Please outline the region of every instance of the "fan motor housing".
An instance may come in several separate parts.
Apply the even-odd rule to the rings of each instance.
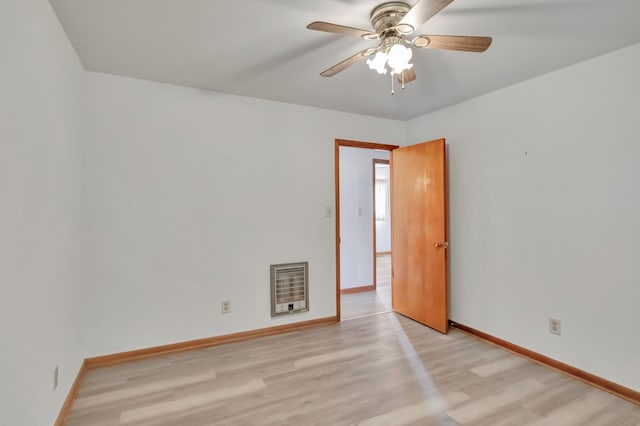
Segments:
[[[396,32],[398,24],[410,9],[408,4],[401,2],[388,2],[380,5],[373,9],[371,13],[371,24],[375,31],[382,36],[389,30]],[[410,31],[406,31],[409,32],[413,31],[412,27]]]

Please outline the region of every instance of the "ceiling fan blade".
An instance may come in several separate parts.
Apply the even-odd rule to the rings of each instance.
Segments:
[[[406,24],[411,25],[415,31],[416,30],[451,3],[454,1],[452,0],[418,0],[418,2],[410,9],[399,23],[398,26]]]
[[[360,61],[369,56],[377,50],[370,48],[357,53],[354,55],[331,67],[319,74],[324,77],[331,77],[340,72],[355,64]]]
[[[327,32],[340,34],[357,36],[362,37],[366,36],[371,37],[378,34],[371,31],[335,24],[324,22],[319,21],[315,21],[307,25],[307,29]]]
[[[476,36],[465,36],[443,35],[421,35],[414,38],[412,43],[415,47],[424,48],[443,49],[450,50],[476,52],[484,52],[492,44],[492,37]]]
[[[398,74],[397,81],[401,84],[406,84],[416,80],[416,74],[414,68],[409,68],[411,69],[405,70],[399,75]]]

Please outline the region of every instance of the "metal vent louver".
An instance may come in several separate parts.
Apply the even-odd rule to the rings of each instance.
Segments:
[[[308,262],[294,263],[271,265],[271,317],[291,313],[308,311]]]

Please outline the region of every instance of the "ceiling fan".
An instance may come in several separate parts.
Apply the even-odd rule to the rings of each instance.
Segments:
[[[373,31],[319,21],[313,22],[307,25],[307,29],[347,35],[358,36],[366,40],[379,41],[378,46],[365,49],[320,73],[324,77],[331,77],[364,59],[368,57],[367,63],[371,69],[375,70],[380,74],[386,74],[388,69],[392,77],[392,95],[393,93],[393,76],[396,76],[404,89],[404,84],[416,79],[416,75],[410,62],[412,55],[411,47],[476,52],[483,52],[491,45],[492,37],[476,36],[436,35],[418,35],[409,40],[408,36],[454,1],[452,0],[418,0],[413,7],[403,2],[386,2],[375,7],[371,13],[370,20]]]

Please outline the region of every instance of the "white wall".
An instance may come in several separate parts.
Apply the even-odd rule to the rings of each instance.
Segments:
[[[0,424],[16,426],[49,425],[53,423],[80,365],[83,355],[80,349],[79,332],[80,234],[82,219],[80,201],[82,179],[79,174],[81,132],[80,93],[83,71],[48,2],[44,0],[13,0],[0,3],[0,50],[2,57],[0,72],[0,333]],[[60,369],[59,387],[53,392],[53,370],[57,364]]]
[[[387,204],[386,209],[386,220],[376,220],[376,252],[378,253],[391,251],[391,243],[390,239],[391,233],[390,200],[390,190],[388,190]],[[389,165],[379,165],[376,169],[376,177],[385,180],[389,183],[388,188],[390,188],[390,169]]]
[[[396,143],[404,140],[404,123],[399,122],[197,90],[95,73],[88,73],[91,136],[87,159],[87,184],[93,189],[88,196],[88,217],[94,225],[89,236],[91,287],[84,323],[87,354],[91,356],[335,315],[335,218],[325,218],[325,207],[334,205],[334,138]],[[269,264],[295,261],[310,261],[310,312],[274,319],[270,317],[269,290]],[[220,300],[231,299],[231,314],[220,314]]]
[[[410,121],[407,127],[409,144],[446,136],[449,149],[450,199],[451,318],[452,319],[640,391],[640,338],[638,303],[640,299],[640,201],[638,185],[640,181],[640,43],[597,58]],[[562,337],[548,333],[548,317],[562,319]]]
[[[389,159],[389,153],[375,150],[349,147],[340,147],[340,226],[341,232],[340,267],[340,285],[342,289],[373,285],[373,159]]]

